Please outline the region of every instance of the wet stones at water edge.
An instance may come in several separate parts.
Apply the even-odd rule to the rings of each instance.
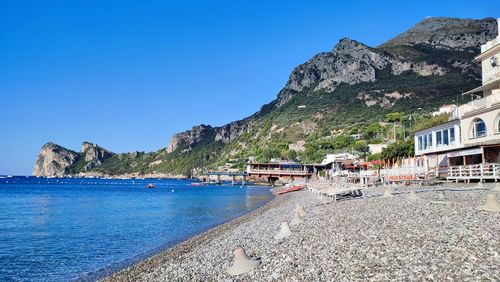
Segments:
[[[249,272],[253,270],[259,266],[261,262],[260,259],[250,259],[244,250],[241,246],[238,246],[234,251],[234,256],[233,265],[227,269],[227,273],[233,276],[243,274]]]

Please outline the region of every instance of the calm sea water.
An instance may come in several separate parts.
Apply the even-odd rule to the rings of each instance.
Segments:
[[[0,178],[0,281],[63,281],[80,278],[92,280],[105,274],[123,267],[190,237],[261,206],[272,198],[268,188],[263,187],[217,186],[206,186],[200,187],[190,186],[191,181],[177,180],[160,180],[154,179],[136,180],[80,179],[55,178],[51,179],[28,177]],[[154,183],[157,189],[146,189],[147,183]]]

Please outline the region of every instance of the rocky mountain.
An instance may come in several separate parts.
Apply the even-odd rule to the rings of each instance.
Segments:
[[[43,146],[35,162],[35,166],[33,172],[33,176],[62,176],[66,173],[66,169],[76,162],[79,157],[78,153],[67,149],[51,142],[49,142]]]
[[[377,49],[371,48],[357,41],[347,38],[343,38],[334,48],[331,52],[322,53],[315,56],[304,64],[299,66],[294,69],[287,83],[278,97],[277,108],[283,105],[299,93],[307,89],[311,89],[314,91],[324,90],[328,92],[333,92],[339,85],[344,84],[353,85],[362,82],[373,82],[377,80],[377,72],[389,67],[392,75],[399,75],[406,71],[412,71],[423,76],[436,75],[440,76],[445,74],[447,70],[444,66],[422,62],[414,62]]]
[[[191,130],[188,130],[184,132],[174,134],[171,139],[166,149],[167,153],[170,153],[176,150],[180,147],[188,147],[184,149],[188,151],[191,146],[195,145],[202,140],[214,135],[215,130],[212,126],[208,125],[203,125],[193,126]]]
[[[456,102],[457,95],[480,84],[480,66],[472,60],[480,51],[480,46],[497,35],[497,22],[493,17],[479,20],[448,18],[426,18],[398,36],[376,47],[371,47],[353,39],[343,38],[330,51],[317,54],[304,63],[294,68],[287,82],[275,100],[265,105],[252,116],[218,127],[207,125],[194,126],[191,130],[173,135],[167,147],[156,152],[114,155],[110,152],[92,153],[82,160],[83,152],[91,148],[82,149],[79,158],[69,153],[60,157],[52,168],[50,158],[43,156],[37,160],[35,171],[39,174],[49,174],[56,172],[76,173],[90,171],[106,174],[141,173],[155,173],[164,172],[187,175],[194,175],[206,166],[219,166],[235,159],[242,166],[247,156],[288,154],[289,145],[301,143],[300,149],[307,151],[309,138],[313,135],[325,138],[348,132],[358,132],[371,123],[379,121],[387,113],[397,111],[410,112],[417,108],[430,111],[445,103]]]
[[[492,35],[496,35],[497,27],[493,18],[487,18],[482,20],[439,17],[430,17],[423,20],[403,33],[381,45],[378,47],[391,47],[405,45],[427,44],[439,48],[449,48],[462,50],[466,48],[476,48],[487,41],[491,39]]]
[[[107,159],[115,154],[95,144],[84,142],[79,153],[65,148],[56,144],[49,142],[43,146],[35,162],[33,173],[34,176],[61,176],[71,174],[77,174],[83,172],[87,172],[100,165]]]
[[[89,171],[93,168],[97,166],[102,164],[102,162],[111,157],[115,154],[97,145],[85,141],[82,145],[80,153],[85,164],[81,170],[85,172],[85,171]]]

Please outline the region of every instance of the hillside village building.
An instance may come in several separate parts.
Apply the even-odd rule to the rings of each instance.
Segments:
[[[458,105],[452,104],[447,104],[449,105],[444,105],[439,108],[439,110],[432,113],[432,116],[438,116],[444,114],[450,114],[456,110],[457,106]]]
[[[492,179],[496,181],[500,179],[499,165],[500,161],[500,34],[494,39],[481,46],[481,52],[474,60],[481,62],[482,70],[482,85],[463,94],[472,96],[472,101],[459,107],[451,112],[449,121],[434,127],[419,131],[415,133],[415,155],[425,157],[425,164],[430,171],[435,171],[436,174],[449,180],[463,181]]]

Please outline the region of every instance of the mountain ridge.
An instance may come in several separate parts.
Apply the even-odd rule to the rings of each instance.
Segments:
[[[282,152],[289,151],[284,145],[299,141],[304,142],[313,133],[331,136],[342,133],[353,124],[372,122],[388,111],[407,111],[413,107],[421,107],[429,111],[434,103],[445,103],[453,99],[460,90],[464,91],[479,85],[481,76],[479,66],[472,59],[479,51],[479,46],[496,36],[497,23],[492,17],[479,20],[440,17],[424,19],[409,29],[377,47],[371,47],[353,39],[341,38],[331,51],[321,52],[293,69],[286,83],[275,99],[250,116],[218,127],[202,124],[172,136],[167,147],[156,152],[135,154],[106,154],[105,159],[94,155],[90,166],[81,168],[75,165],[70,153],[66,152],[60,159],[61,163],[47,170],[52,173],[59,167],[70,168],[61,173],[98,173],[111,175],[136,171],[142,173],[170,173],[191,176],[198,174],[205,167],[223,164],[233,159],[239,160],[239,166],[252,154],[261,154],[271,144],[277,145]],[[37,166],[43,164],[38,156],[34,171],[40,172]]]

